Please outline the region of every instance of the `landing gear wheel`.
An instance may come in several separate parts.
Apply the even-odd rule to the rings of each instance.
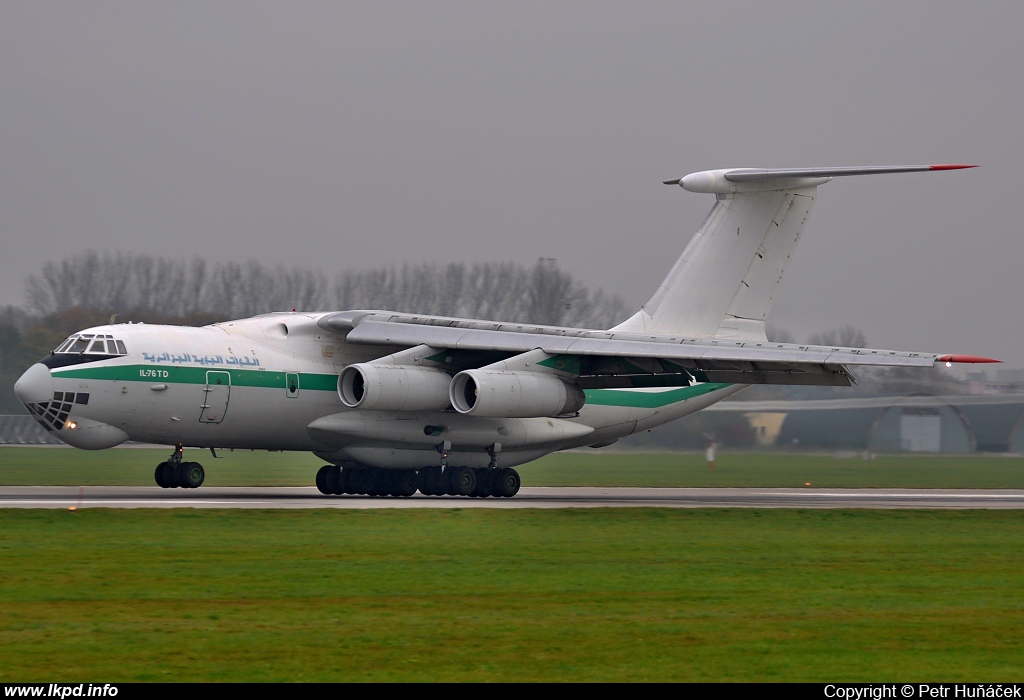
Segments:
[[[371,470],[367,468],[357,468],[352,470],[349,476],[349,492],[355,494],[367,494],[371,485],[373,480],[371,474]]]
[[[443,468],[441,475],[441,490],[439,495],[456,495],[452,489],[452,478],[455,468],[447,466]]]
[[[453,470],[451,478],[451,492],[455,495],[467,496],[472,494],[477,484],[476,474],[473,470],[467,467],[458,467]]]
[[[416,471],[411,469],[397,472],[394,476],[395,488],[392,494],[400,497],[410,497],[417,492],[419,481],[419,477]]]
[[[201,464],[192,462],[182,462],[180,470],[180,476],[179,485],[183,488],[197,488],[201,486],[205,479],[205,471]]]
[[[183,487],[183,472],[187,463],[183,462],[176,463],[178,464],[169,463],[171,467],[169,471],[171,476],[168,480],[172,488],[179,487]]]
[[[509,498],[514,496],[519,491],[521,484],[520,476],[517,471],[511,468],[505,468],[498,470],[496,476],[494,486],[492,493],[496,496]]]
[[[162,462],[157,466],[154,474],[157,485],[162,488],[169,488],[170,486],[165,477],[167,462]]]
[[[401,472],[389,470],[382,470],[383,482],[383,492],[387,495],[394,497],[400,496],[399,487],[399,477],[401,476]]]
[[[429,466],[419,470],[419,489],[422,494],[427,496],[444,495],[444,490],[442,484],[442,475],[441,468],[437,466]]]
[[[165,488],[174,488],[178,486],[176,479],[176,473],[175,475],[176,468],[174,464],[170,462],[165,462],[161,464],[162,470],[162,478]]]
[[[338,495],[342,493],[344,485],[341,481],[341,471],[340,467],[333,465],[329,465],[322,468],[323,476],[318,471],[318,481],[323,481],[323,488],[319,489],[326,495]]]
[[[330,495],[331,493],[327,486],[327,474],[334,465],[325,465],[320,468],[317,473],[315,479],[315,483],[318,490],[325,495]]]
[[[476,478],[476,485],[473,491],[470,495],[474,497],[486,498],[492,495],[492,490],[493,474],[496,470],[487,468],[475,470]]]
[[[368,480],[368,486],[366,491],[368,495],[375,497],[387,495],[388,491],[388,476],[383,469],[374,467],[370,467],[367,471],[369,475]]]
[[[334,495],[343,495],[350,492],[349,481],[351,470],[338,466],[337,468],[337,487],[333,492]]]

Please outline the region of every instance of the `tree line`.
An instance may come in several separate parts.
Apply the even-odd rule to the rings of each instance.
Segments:
[[[629,315],[620,296],[592,290],[557,265],[553,258],[542,258],[530,266],[510,262],[423,264],[339,272],[332,281],[320,270],[264,265],[256,261],[209,263],[199,258],[187,261],[132,254],[88,251],[58,262],[48,262],[26,281],[27,310],[38,317],[48,317],[76,308],[105,313],[157,312],[168,318],[206,317],[242,318],[272,311],[307,310],[382,309],[436,315],[597,328],[608,328]]]

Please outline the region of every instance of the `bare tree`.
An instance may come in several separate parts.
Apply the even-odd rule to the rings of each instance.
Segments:
[[[787,329],[777,327],[771,324],[766,324],[766,337],[771,342],[789,344],[794,344],[797,342],[795,336]]]
[[[516,263],[426,264],[337,273],[332,289],[323,271],[281,266],[270,268],[254,261],[246,263],[231,262],[209,265],[198,257],[190,262],[140,255],[89,251],[58,262],[49,262],[26,280],[26,301],[31,310],[44,317],[76,307],[99,313],[146,311],[168,318],[209,315],[231,319],[280,310],[383,309],[437,315],[606,328],[622,320],[628,314],[620,297],[592,291],[559,267],[554,259],[543,258],[530,268]]]
[[[848,325],[838,329],[832,329],[814,334],[807,341],[809,345],[857,348],[867,347],[867,340],[866,335],[862,330]]]

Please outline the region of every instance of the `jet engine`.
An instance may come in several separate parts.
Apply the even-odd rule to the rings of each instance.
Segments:
[[[452,377],[442,370],[410,365],[379,365],[371,363],[358,363],[346,367],[338,377],[338,392],[342,402],[346,407],[373,410],[412,411],[433,410],[443,410],[449,407],[449,387]]]
[[[450,401],[455,410],[462,414],[486,417],[553,417],[577,413],[585,403],[584,393],[580,388],[553,375],[534,372],[520,372],[480,369],[471,369],[458,373],[450,384]]]

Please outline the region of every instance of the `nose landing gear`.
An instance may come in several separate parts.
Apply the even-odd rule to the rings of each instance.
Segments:
[[[201,464],[194,462],[186,462],[182,460],[183,448],[180,443],[168,461],[162,462],[157,466],[154,476],[157,485],[163,488],[198,488],[205,481],[205,471]]]

